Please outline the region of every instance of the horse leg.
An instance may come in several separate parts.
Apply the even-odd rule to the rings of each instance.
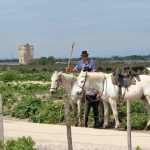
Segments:
[[[81,108],[82,104],[81,103],[81,99],[78,99],[77,103],[78,109],[78,120],[79,126],[82,126],[82,122],[81,117],[82,119],[81,110],[82,106]]]
[[[99,110],[99,121],[102,126],[103,126],[104,122],[104,107],[103,100],[101,98],[99,101],[98,112]]]
[[[103,128],[107,128],[108,126],[109,112],[109,106],[108,102],[107,102],[103,100],[104,112],[104,119]]]
[[[111,106],[115,120],[115,127],[116,129],[119,128],[119,123],[120,125],[118,117],[117,104],[117,100],[115,100],[111,98],[109,98],[109,102]]]
[[[75,120],[75,126],[78,126],[78,120],[77,113],[77,109],[75,108],[77,108],[75,103],[71,102],[71,106],[72,106]]]
[[[144,99],[142,99],[142,101],[145,105],[147,109],[148,113],[148,122],[145,128],[145,130],[150,130],[150,96],[146,96],[146,98]]]

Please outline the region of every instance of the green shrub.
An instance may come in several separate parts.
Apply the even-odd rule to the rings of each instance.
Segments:
[[[56,102],[49,103],[47,102],[43,102],[41,106],[36,112],[30,119],[32,119],[30,120],[34,122],[47,123],[53,123],[55,124],[64,122],[64,104],[60,102],[56,103]]]
[[[16,80],[18,80],[20,76],[19,72],[17,71],[10,70],[6,71],[1,74],[0,75],[0,81],[6,82],[10,82]]]
[[[1,150],[5,147],[4,146],[2,142],[1,140],[0,143],[0,150]]]
[[[134,149],[137,150],[143,150],[138,146]]]
[[[40,106],[41,108],[41,103],[42,103],[40,99],[30,96],[25,96],[27,97],[23,97],[21,101],[19,102],[18,103],[15,108],[14,108],[12,112],[12,116],[16,117],[17,118],[26,119],[24,118],[29,118],[36,113],[36,112],[39,108]]]
[[[36,72],[32,73],[34,72],[30,73],[32,72],[28,73],[22,73],[18,71],[12,70],[8,70],[3,72],[0,74],[0,81],[6,82],[19,81],[50,81],[52,73],[53,72],[46,71]]]
[[[28,80],[33,81],[50,81],[52,73],[53,72],[45,71],[40,71],[42,72],[28,73],[24,73],[20,74],[20,80],[23,81],[28,81],[26,80],[30,81]]]
[[[50,88],[50,84],[48,81],[47,83],[43,82],[33,81],[21,82],[19,81],[17,82],[13,81],[15,82],[2,83],[1,81],[0,85],[0,89],[1,93],[5,93],[4,92],[6,93],[8,91],[11,93],[17,93],[15,92],[23,94],[37,93],[48,92]]]
[[[59,90],[57,91],[58,92],[49,96],[51,97],[48,97],[52,100],[58,100],[67,99],[67,94],[63,87],[59,88]],[[49,86],[49,88],[50,88],[50,87]]]
[[[8,150],[35,150],[34,146],[35,144],[35,143],[32,139],[31,137],[23,137],[19,138],[16,140],[15,140],[11,139],[13,140],[8,140],[4,146],[5,149]]]
[[[8,91],[10,90],[6,91],[3,93],[3,104],[5,105],[9,104],[10,105],[14,104],[14,103],[16,100],[12,92],[13,91]]]
[[[12,111],[12,116],[23,119],[28,118],[33,122],[48,123],[52,123],[57,124],[55,123],[60,123],[64,122],[64,105],[61,100],[61,102],[53,101],[53,100],[50,102],[44,102],[41,100],[37,98],[30,96],[26,96],[28,97],[23,97],[23,98],[16,106]]]
[[[3,111],[3,115],[11,115],[11,112],[14,105],[17,100],[16,99],[14,95],[15,94],[11,92],[13,91],[7,90],[2,93],[3,99],[3,107],[4,105],[3,109],[4,107]]]
[[[131,123],[132,129],[144,129],[146,125],[148,119],[147,110],[143,107],[145,106],[142,106],[140,102],[132,102],[131,107]],[[119,119],[121,122],[121,127],[126,128],[127,122],[127,109],[126,104],[122,104],[124,105],[119,105],[118,110],[119,115]]]
[[[147,121],[148,119],[147,114],[143,113],[138,113],[140,114],[136,113],[133,113],[131,119],[132,130],[133,129],[140,130],[145,128],[146,126]]]

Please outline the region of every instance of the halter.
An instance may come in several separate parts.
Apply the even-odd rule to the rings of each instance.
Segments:
[[[84,83],[83,86],[80,86],[77,84],[78,87],[81,88],[84,93],[85,93],[84,87],[87,79],[87,71],[85,76],[81,76],[84,77],[85,77]],[[101,96],[103,94],[104,90],[104,86],[106,78],[106,76],[103,80],[101,90]]]
[[[58,79],[56,86],[53,88],[49,88],[52,89],[57,90],[59,86],[60,82],[62,86],[62,79],[60,75],[59,74]],[[71,88],[72,88],[75,78],[74,76],[73,76],[71,84]]]
[[[54,88],[49,88],[52,89],[57,90],[58,89],[60,82],[62,86],[62,81],[61,76],[58,76],[58,80]]]
[[[87,79],[87,70],[85,76],[81,76],[84,77],[85,77],[85,78],[83,86],[79,86],[77,82],[77,85],[80,89],[81,88],[84,93],[85,93],[84,87]]]

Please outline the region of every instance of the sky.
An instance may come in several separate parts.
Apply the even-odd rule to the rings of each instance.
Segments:
[[[75,42],[73,54],[73,57],[80,57],[81,51],[87,50],[91,57],[97,57],[125,56],[130,55],[146,55],[150,54],[150,0],[0,0],[0,59],[13,58],[19,58],[19,46],[28,43],[34,46],[34,58],[53,56],[56,58],[69,58],[72,43]]]

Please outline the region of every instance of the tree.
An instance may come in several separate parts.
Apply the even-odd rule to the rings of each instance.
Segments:
[[[49,62],[47,58],[45,57],[41,57],[38,61],[39,64],[44,65],[48,64]]]

